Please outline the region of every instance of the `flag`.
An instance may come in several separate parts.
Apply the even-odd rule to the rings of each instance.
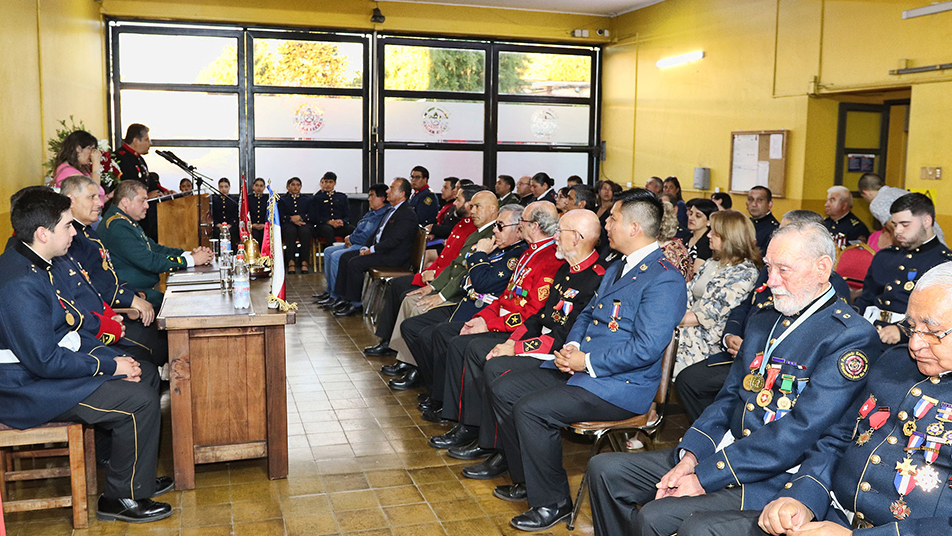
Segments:
[[[239,223],[240,241],[245,242],[249,237],[251,227],[249,210],[248,205],[247,188],[243,175],[240,180]]]
[[[267,188],[269,196],[268,207],[268,223],[264,239],[267,251],[272,260],[271,290],[269,298],[269,308],[278,308],[280,303],[285,301],[285,265],[283,257],[283,250],[280,218],[277,205],[278,198],[269,185]],[[264,250],[261,255],[265,255]]]

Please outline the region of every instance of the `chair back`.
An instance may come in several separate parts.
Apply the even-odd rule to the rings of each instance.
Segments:
[[[863,283],[870,265],[876,252],[866,243],[857,243],[846,248],[838,255],[834,269],[843,277],[851,289],[862,289]]]
[[[662,358],[662,375],[653,405],[657,415],[656,419],[650,419],[650,421],[657,420],[659,424],[664,416],[676,358],[679,342],[680,332],[680,328],[675,328],[672,334],[672,338],[664,351]]]
[[[416,273],[423,272],[427,238],[427,229],[420,227],[417,232],[411,253],[409,267],[412,272]]]

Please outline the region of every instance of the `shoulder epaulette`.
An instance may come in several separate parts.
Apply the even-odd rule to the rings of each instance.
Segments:
[[[110,223],[114,220],[118,218],[130,222],[128,223],[132,223],[132,221],[127,217],[122,214],[118,213],[117,213],[112,216],[106,220],[105,224],[107,228],[109,227]]]
[[[602,265],[596,262],[592,267],[593,270],[597,275],[602,276],[605,274],[606,270]]]

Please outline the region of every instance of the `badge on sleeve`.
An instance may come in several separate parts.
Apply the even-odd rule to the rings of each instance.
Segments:
[[[521,313],[514,313],[510,315],[506,320],[506,324],[510,327],[515,328],[522,324]]]
[[[866,355],[862,351],[856,350],[850,350],[841,355],[838,361],[838,368],[843,377],[851,381],[857,381],[865,377],[869,368],[869,361]]]

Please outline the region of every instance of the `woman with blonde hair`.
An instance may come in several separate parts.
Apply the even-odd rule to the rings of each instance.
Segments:
[[[700,270],[688,284],[688,309],[680,323],[681,335],[675,366],[675,375],[684,368],[702,360],[719,349],[724,328],[731,310],[745,298],[753,287],[762,265],[762,258],[756,243],[755,229],[749,218],[737,211],[727,210],[711,214],[709,235],[712,257],[703,264]]]

